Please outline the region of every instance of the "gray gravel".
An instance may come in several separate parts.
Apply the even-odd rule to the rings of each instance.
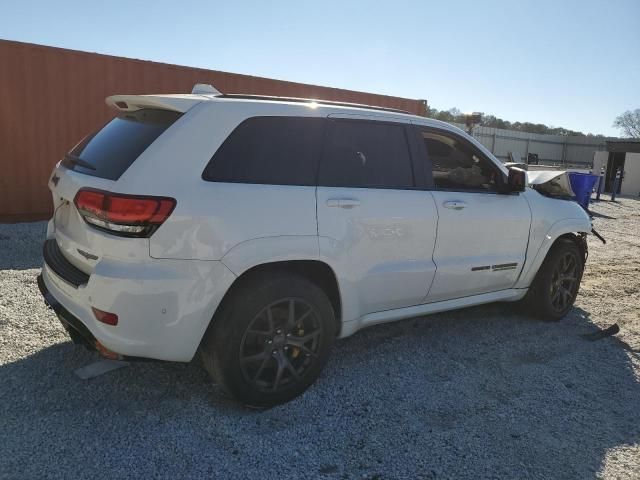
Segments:
[[[277,478],[640,478],[640,321],[638,314],[640,287],[640,201],[625,198],[620,204],[602,203],[594,208],[603,215],[596,220],[597,228],[611,241],[606,247],[590,241],[592,251],[584,289],[570,315],[558,324],[547,324],[522,314],[512,305],[493,305],[373,327],[339,343],[319,382],[300,399],[264,412],[244,410],[222,396],[198,364],[141,363],[83,382],[72,371],[95,360],[97,356],[71,344],[53,314],[42,303],[35,284],[45,224],[0,225],[0,478]],[[620,336],[588,343],[580,335],[617,321],[622,325]]]

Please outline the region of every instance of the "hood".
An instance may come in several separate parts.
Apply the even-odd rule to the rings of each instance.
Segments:
[[[538,171],[527,171],[527,180],[529,185],[544,195],[556,197],[569,197],[573,198],[575,195],[571,187],[569,177],[566,171],[548,170],[542,170]]]

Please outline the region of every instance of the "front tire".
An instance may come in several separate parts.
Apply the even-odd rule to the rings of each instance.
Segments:
[[[263,273],[249,280],[243,281],[223,302],[204,338],[200,351],[205,367],[219,385],[232,396],[247,406],[256,407],[267,407],[287,402],[304,392],[316,380],[329,357],[336,335],[335,314],[331,303],[324,291],[315,284],[302,276],[286,273]]]
[[[525,300],[525,304],[536,314],[546,320],[556,321],[565,316],[572,307],[577,296],[584,268],[584,258],[580,249],[576,243],[569,239],[561,239],[553,245],[537,274]]]

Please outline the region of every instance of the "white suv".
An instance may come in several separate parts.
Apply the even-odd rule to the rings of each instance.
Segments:
[[[39,288],[73,339],[111,358],[138,358],[190,362],[198,350],[207,369],[225,390],[248,406],[268,406],[292,399],[314,382],[328,358],[334,341],[374,324],[495,301],[532,300],[531,308],[551,320],[567,314],[577,294],[587,253],[585,236],[592,229],[590,218],[576,202],[549,197],[525,185],[525,171],[507,168],[476,140],[451,125],[389,109],[307,100],[221,94],[209,86],[198,85],[190,95],[111,96],[106,103],[118,112],[115,118],[76,145],[55,168],[49,182],[55,210],[47,231]]]

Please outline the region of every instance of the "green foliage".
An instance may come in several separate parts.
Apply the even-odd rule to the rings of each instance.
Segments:
[[[482,114],[482,121],[480,125],[488,127],[525,132],[529,133],[572,136],[583,136],[603,138],[603,135],[584,134],[583,132],[575,131],[559,127],[552,127],[542,124],[536,124],[529,122],[512,122],[498,118],[493,115],[488,115]],[[455,108],[440,111],[434,108],[428,108],[427,117],[451,123],[465,123],[465,116],[459,109]],[[640,115],[640,110],[635,111]]]

